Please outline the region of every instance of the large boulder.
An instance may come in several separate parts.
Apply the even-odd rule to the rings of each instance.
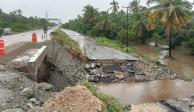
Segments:
[[[39,84],[39,88],[44,91],[48,91],[53,90],[54,86],[50,84],[44,82]]]
[[[24,88],[20,93],[20,95],[24,96],[28,98],[32,98],[34,94],[34,92],[32,88],[30,87],[26,87],[28,88]]]

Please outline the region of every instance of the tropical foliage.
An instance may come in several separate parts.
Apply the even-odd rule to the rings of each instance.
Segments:
[[[148,3],[156,2],[155,3],[157,4],[150,14],[149,19],[149,23],[151,27],[152,30],[155,29],[155,24],[157,20],[160,20],[164,28],[164,30],[167,36],[168,36],[169,42],[169,57],[172,57],[171,49],[172,41],[172,33],[174,32],[181,31],[181,29],[186,28],[189,22],[190,24],[191,19],[188,13],[186,13],[192,9],[187,9],[190,8],[190,4],[186,4],[189,2],[182,0],[159,0],[161,1],[156,0],[148,1]]]
[[[43,28],[44,25],[50,25],[48,26],[53,25],[47,21],[44,19],[43,19],[36,17],[28,17],[28,18],[24,16],[23,17],[22,10],[19,10],[21,9],[8,13],[3,12],[0,8],[0,28],[1,30],[5,28],[10,28],[14,31],[17,32],[21,32],[30,30],[39,28]]]
[[[99,37],[97,38],[105,37],[113,40],[118,42],[122,46],[128,43],[126,42],[132,43],[139,43],[144,44],[150,40],[155,41],[157,47],[161,40],[163,42],[168,42],[170,50],[169,54],[170,58],[172,56],[171,49],[176,47],[178,45],[182,45],[183,41],[185,43],[185,47],[189,49],[194,53],[193,39],[194,37],[194,13],[192,10],[192,4],[185,0],[148,0],[146,5],[141,5],[141,0],[133,0],[128,4],[129,10],[129,16],[123,8],[119,7],[119,2],[113,0],[110,4],[110,8],[106,11],[101,11],[101,12],[97,9],[92,7],[91,5],[87,5],[84,9],[84,14],[73,20],[71,20],[63,25],[63,27],[77,31],[84,34],[90,35],[93,37]],[[129,19],[128,27],[126,23],[127,19],[127,15]],[[129,28],[128,34],[129,36],[127,40],[127,27]],[[111,12],[108,11],[111,10]]]

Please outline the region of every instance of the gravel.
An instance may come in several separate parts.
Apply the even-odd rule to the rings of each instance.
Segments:
[[[53,111],[60,112],[102,112],[103,102],[98,99],[94,96],[92,94],[85,86],[76,86],[74,87],[69,87],[65,88],[65,90],[59,93],[53,98],[44,103],[43,108],[44,108],[46,112],[55,112]]]
[[[4,71],[0,71],[0,97],[0,103],[1,103],[0,107],[0,111],[2,111],[12,109],[20,109],[24,111],[26,111],[30,109],[28,104],[32,101],[28,99],[32,97],[36,99],[37,101],[36,103],[32,103],[31,107],[32,106],[41,106],[41,104],[51,97],[57,93],[51,91],[45,92],[43,90],[39,89],[39,84],[35,82],[32,81],[26,77],[26,74],[12,70],[8,70],[5,68],[4,68],[5,70]]]

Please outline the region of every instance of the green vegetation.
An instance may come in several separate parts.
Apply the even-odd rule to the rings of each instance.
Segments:
[[[136,54],[135,49],[131,48],[128,49],[128,51],[127,51],[127,47],[124,45],[123,45],[119,42],[115,40],[108,39],[104,37],[100,37],[96,39],[97,43],[111,48],[117,49],[123,52],[131,54]]]
[[[36,17],[30,17],[28,18],[22,15],[22,11],[20,9],[9,13],[7,13],[3,12],[0,8],[0,30],[2,31],[0,31],[1,33],[4,28],[10,28],[15,32],[22,32],[31,30],[40,28],[44,28],[42,27],[46,25],[49,26],[55,25],[51,23],[50,23],[44,19],[43,19]]]
[[[82,85],[87,87],[93,95],[100,99],[104,104],[105,105],[104,110],[107,112],[125,112],[125,111],[120,103],[113,98],[109,96],[103,94],[97,91],[97,89],[93,84],[88,81],[82,81],[81,84]]]
[[[57,30],[53,32],[55,39],[62,45],[73,50],[74,51],[79,54],[81,54],[81,50],[80,49],[79,44],[70,38],[69,39],[68,35],[66,35],[63,31],[59,30]]]
[[[141,5],[140,2],[144,0],[132,0],[129,4],[129,16],[128,14],[129,21],[129,25],[126,24],[127,20],[127,13],[119,7],[119,2],[113,0],[110,4],[110,8],[105,11],[100,11],[92,6],[88,5],[84,7],[84,15],[78,15],[78,18],[71,20],[67,23],[63,24],[63,27],[69,29],[94,37],[99,37],[97,40],[101,41],[99,38],[103,37],[102,42],[103,43],[110,47],[116,48],[121,50],[126,49],[125,46],[129,43],[137,43],[144,44],[148,41],[155,41],[157,48],[159,43],[164,42],[170,46],[169,57],[173,56],[172,55],[171,50],[177,46],[182,45],[182,43],[186,43],[185,46],[188,50],[191,50],[191,53],[194,54],[193,36],[194,32],[194,11],[192,11],[192,4],[186,0],[148,0],[147,5]],[[114,43],[107,43],[104,38],[111,40]],[[128,35],[128,39],[127,36],[127,27],[129,28]]]
[[[155,65],[160,66],[164,66],[160,61],[156,60],[155,63]]]
[[[120,42],[116,40],[109,39],[105,37],[98,37],[100,38],[96,38],[96,42],[99,44],[103,45],[107,47],[113,48],[121,51],[125,53],[127,53],[135,56],[139,56],[143,58],[145,58],[151,61],[152,60],[148,58],[150,57],[146,57],[146,55],[140,51],[138,51],[132,44],[131,47],[128,48],[128,51],[126,46],[127,45],[125,45]],[[160,49],[156,48],[157,49],[152,49],[155,51],[153,52],[157,52],[160,53]]]
[[[190,76],[192,75],[183,75],[179,78],[182,80],[187,81],[192,81],[193,79],[194,78]]]

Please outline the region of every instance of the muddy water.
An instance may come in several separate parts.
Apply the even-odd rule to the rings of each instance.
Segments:
[[[194,79],[194,56],[191,56],[189,51],[181,47],[177,47],[177,49],[172,51],[174,52],[171,54],[174,56],[172,57],[176,59],[174,60],[164,59],[165,56],[168,55],[168,51],[166,50],[161,50],[159,53],[159,50],[158,50],[152,46],[148,45],[136,45],[135,47],[138,51],[139,52],[140,52],[149,59],[154,60],[160,60],[163,64],[167,65],[170,69],[174,70],[180,73],[182,73],[188,76],[192,76]]]
[[[169,80],[166,80],[162,81],[157,81],[141,83],[124,83],[106,84],[100,84],[98,85],[99,91],[108,95],[110,95],[119,100],[123,105],[138,104],[153,102],[155,102],[166,99],[179,98],[189,97],[193,95],[194,95],[194,85],[191,84],[191,82],[186,82],[178,80],[173,80],[175,81]]]
[[[192,56],[184,49],[179,48],[179,51],[175,50],[173,52],[173,58],[174,56],[175,60],[164,60],[164,63],[170,67],[168,68],[170,68],[178,72],[183,73],[186,75],[191,76],[194,78],[194,56]]]
[[[155,60],[160,57],[161,54],[158,49],[153,47],[146,44],[140,44],[138,45],[133,45],[136,50],[141,54],[143,54],[146,58],[150,59]]]

